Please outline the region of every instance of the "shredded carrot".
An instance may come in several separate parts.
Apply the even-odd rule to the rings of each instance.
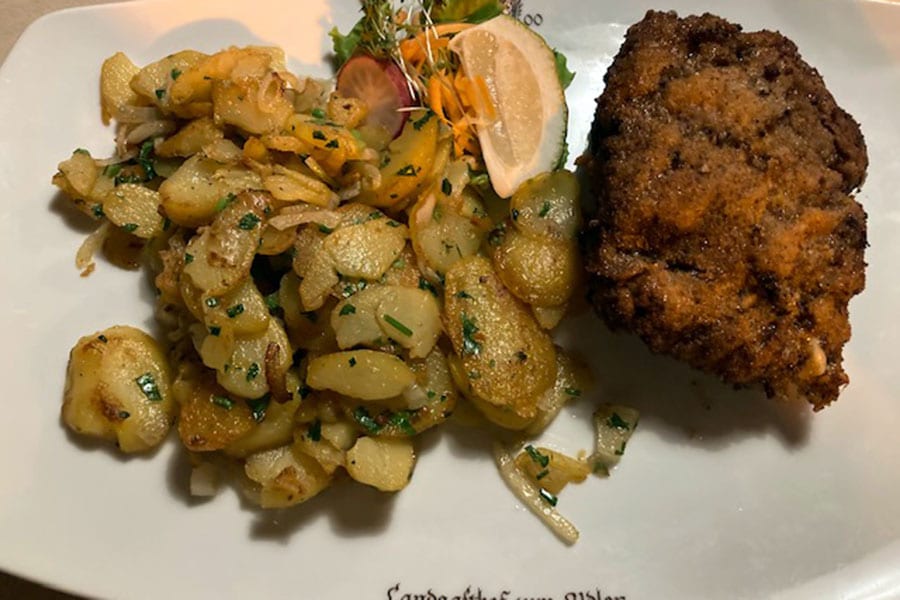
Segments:
[[[459,156],[463,154],[465,150],[469,147],[471,136],[468,119],[464,118],[458,122],[453,124],[452,128],[452,132],[454,139],[454,150],[456,155]]]
[[[447,48],[449,44],[449,38],[437,37],[430,33],[430,29],[412,38],[405,39],[400,45],[400,51],[402,58],[417,67],[421,66],[429,57],[433,57],[437,51]]]
[[[457,22],[447,23],[437,24],[433,26],[434,31],[436,32],[438,36],[444,36],[454,34],[460,32],[473,26],[471,23]]]
[[[459,120],[465,114],[465,110],[456,94],[454,94],[452,86],[445,80],[441,78],[440,82],[443,94],[446,96],[446,100],[444,104],[446,113],[450,121],[455,122]]]
[[[463,105],[467,107],[472,105],[471,96],[471,87],[470,80],[463,75],[462,72],[457,72],[454,79],[453,85]]]
[[[420,45],[413,39],[405,39],[400,45],[400,52],[404,61],[414,66],[418,66],[418,63],[424,60],[425,55]]]
[[[447,52],[451,37],[473,25],[466,23],[444,23],[428,27],[415,36],[400,42],[399,53],[410,75],[420,82],[424,103],[451,129],[455,156],[462,156],[467,153],[478,156],[479,148],[473,124],[478,116],[495,119],[496,113],[484,78],[468,79],[460,71],[448,72],[447,68],[438,68],[437,56]]]
[[[429,105],[433,112],[445,120],[446,120],[443,109],[441,89],[440,81],[437,78],[431,77],[428,82],[428,99]]]

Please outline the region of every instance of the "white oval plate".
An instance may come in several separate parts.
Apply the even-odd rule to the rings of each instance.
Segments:
[[[332,24],[346,30],[357,18],[357,2],[255,0],[142,1],[62,12],[41,19],[25,33],[0,71],[0,291],[2,414],[0,430],[0,568],[84,595],[123,598],[544,598],[579,600],[623,596],[630,598],[740,597],[851,598],[900,596],[900,442],[900,358],[898,330],[900,242],[900,130],[900,6],[825,0],[709,3],[678,1],[663,6],[684,13],[710,10],[754,28],[778,29],[796,41],[807,61],[819,68],[839,103],[862,123],[872,162],[861,199],[869,214],[868,289],[851,304],[854,336],[845,353],[852,382],[836,405],[817,415],[786,409],[750,393],[737,393],[668,359],[651,356],[635,338],[610,334],[588,314],[575,319],[562,336],[592,359],[600,384],[595,392],[553,427],[548,442],[573,452],[592,445],[586,416],[597,397],[641,407],[644,417],[622,463],[609,480],[593,479],[564,491],[559,507],[583,532],[573,548],[563,546],[504,489],[479,433],[453,429],[424,438],[412,485],[394,497],[347,483],[294,510],[268,514],[246,506],[230,490],[205,503],[187,497],[187,465],[173,440],[153,457],[126,459],[68,436],[57,418],[68,350],[80,335],[120,322],[150,327],[152,291],[145,277],[101,262],[92,277],[80,279],[72,260],[86,230],[48,183],[57,163],[78,146],[102,155],[112,152],[112,131],[100,124],[97,83],[101,60],[121,49],[140,65],[186,47],[210,52],[231,45],[271,43],[285,48],[295,71],[326,76]],[[523,0],[516,9],[569,58],[577,76],[569,91],[571,156],[581,153],[605,72],[629,24],[643,16],[646,1]]]

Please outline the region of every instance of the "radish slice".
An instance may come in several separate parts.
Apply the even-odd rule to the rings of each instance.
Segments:
[[[366,102],[369,110],[365,124],[385,128],[394,138],[400,133],[409,115],[401,109],[415,105],[402,70],[391,60],[379,60],[367,55],[358,55],[349,59],[340,70],[337,76],[336,90],[341,96],[357,98]]]

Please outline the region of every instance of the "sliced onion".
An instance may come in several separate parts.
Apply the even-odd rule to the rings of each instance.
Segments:
[[[126,141],[129,144],[139,144],[152,137],[165,135],[174,132],[177,128],[175,121],[165,120],[156,120],[142,123],[138,125],[127,134]]]
[[[429,399],[425,391],[417,384],[413,384],[404,390],[402,395],[406,403],[407,408],[411,410],[416,410],[427,405],[429,401]]]
[[[129,161],[138,156],[138,151],[134,149],[127,152],[123,155],[118,155],[104,159],[96,159],[95,164],[100,167],[119,164]]]
[[[336,182],[311,155],[304,160],[304,164],[320,179],[325,183],[331,187],[336,187]]]
[[[109,222],[105,220],[96,230],[86,237],[76,253],[75,263],[77,268],[81,270],[81,276],[85,277],[91,274],[95,268],[95,264],[93,259],[94,255],[102,246],[108,234],[110,226]]]
[[[531,482],[523,472],[517,468],[513,455],[499,442],[494,442],[493,449],[494,458],[501,476],[511,491],[528,509],[542,520],[561,540],[570,545],[578,541],[579,533],[576,527],[542,498],[539,488]]]
[[[373,163],[360,161],[354,164],[354,169],[360,173],[365,184],[365,189],[372,190],[378,190],[382,184],[382,178],[381,171]]]
[[[282,104],[278,101],[283,97],[284,85],[283,80],[275,73],[268,73],[259,83],[257,95],[257,105],[261,112],[268,114],[274,113]]]
[[[424,200],[421,206],[416,212],[415,216],[417,225],[423,227],[432,219],[437,200],[434,194],[429,194]]]
[[[127,142],[127,136],[130,129],[130,125],[120,124],[117,127],[115,140],[116,150],[116,155],[121,157],[126,155],[128,153]]]
[[[115,118],[117,122],[127,124],[136,124],[151,121],[159,120],[162,116],[161,112],[156,107],[150,106],[121,105],[116,110]]]
[[[342,188],[337,191],[338,196],[342,202],[349,200],[358,196],[361,192],[362,187],[360,181],[357,181],[352,184],[343,188]]]
[[[336,212],[328,210],[322,210],[317,207],[304,204],[286,206],[275,216],[268,220],[268,224],[278,230],[283,230],[303,224],[312,223],[316,223],[333,229],[337,227],[340,223],[341,216]]]
[[[369,147],[365,147],[361,152],[358,160],[363,162],[370,163],[374,166],[380,159],[378,151],[373,148]]]
[[[301,81],[297,76],[287,71],[278,71],[277,74],[282,81],[284,82],[286,90],[290,90],[295,92],[302,93],[307,84],[307,78],[305,78]]]
[[[192,468],[190,479],[190,492],[192,496],[201,497],[211,497],[216,495],[219,487],[219,482],[218,471],[212,463],[203,462]]]
[[[603,476],[607,476],[612,468],[617,465],[633,432],[637,426],[639,419],[639,412],[636,408],[605,403],[599,406],[593,416],[595,432],[595,449],[588,459],[589,464],[593,466],[594,473]]]

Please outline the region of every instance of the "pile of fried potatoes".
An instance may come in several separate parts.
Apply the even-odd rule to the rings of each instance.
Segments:
[[[156,314],[167,336],[163,345],[137,329],[119,325],[80,339],[71,353],[63,406],[63,420],[73,430],[115,442],[123,452],[148,451],[160,444],[173,424],[199,471],[217,461],[241,466],[253,498],[263,507],[282,507],[308,500],[344,474],[382,491],[397,491],[407,485],[416,461],[413,438],[446,420],[460,401],[469,402],[491,422],[503,428],[537,434],[568,400],[580,395],[587,379],[583,370],[552,341],[551,332],[563,316],[578,283],[578,186],[573,174],[559,170],[527,182],[511,199],[496,198],[473,159],[452,159],[448,127],[426,109],[414,109],[396,140],[366,122],[366,104],[328,92],[328,83],[287,73],[281,50],[248,46],[209,55],[187,49],[139,69],[121,52],[106,60],[101,71],[102,119],[116,124],[115,156],[100,161],[82,148],[61,164],[53,180],[79,210],[102,224],[77,257],[86,275],[93,266],[91,251],[101,247],[117,264],[148,264],[155,270]]]

